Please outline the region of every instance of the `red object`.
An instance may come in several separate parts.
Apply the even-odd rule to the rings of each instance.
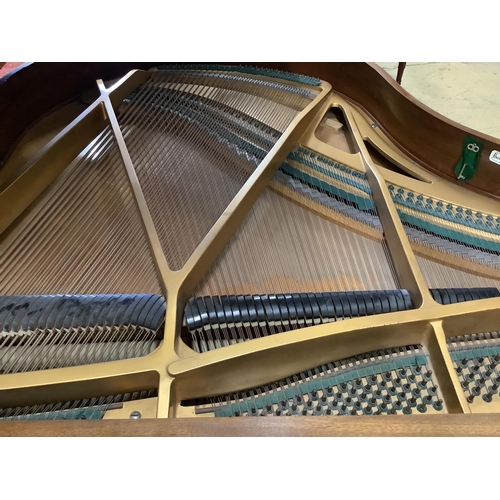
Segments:
[[[0,69],[0,78],[4,76],[22,64],[24,64],[21,62],[6,62]]]

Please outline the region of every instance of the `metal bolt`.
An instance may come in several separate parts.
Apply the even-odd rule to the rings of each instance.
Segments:
[[[132,411],[130,414],[129,419],[141,419],[142,414],[138,411]]]

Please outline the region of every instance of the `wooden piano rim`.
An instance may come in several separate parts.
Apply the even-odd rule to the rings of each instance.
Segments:
[[[46,421],[0,422],[0,437],[22,436],[27,437],[78,437],[82,436],[97,437],[117,437],[124,436],[147,437],[259,437],[263,436],[274,437],[413,437],[479,437],[500,436],[500,414],[448,414],[444,415],[398,415],[327,417],[304,417],[300,416],[268,418],[234,418],[200,419],[185,418],[128,420]]]

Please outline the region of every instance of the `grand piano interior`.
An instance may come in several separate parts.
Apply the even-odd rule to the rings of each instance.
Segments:
[[[0,86],[3,125],[12,124],[0,145],[0,421],[185,419],[186,425],[208,419],[248,419],[247,427],[263,418],[304,423],[304,419],[375,419],[394,414],[416,421],[427,416],[499,413],[500,409],[500,167],[490,160],[500,141],[452,123],[417,103],[375,65],[352,63],[238,65],[234,64],[144,64],[45,65],[39,63],[21,68]],[[26,115],[15,125],[7,103],[14,98],[25,103]],[[46,81],[42,97],[30,97],[26,81],[35,77]],[[47,130],[63,129],[47,142]]]

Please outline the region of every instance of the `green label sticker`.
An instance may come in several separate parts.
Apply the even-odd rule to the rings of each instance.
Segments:
[[[464,182],[470,180],[475,175],[480,156],[483,149],[483,144],[478,140],[470,136],[466,136],[463,146],[462,155],[454,171],[456,177],[459,182]]]

